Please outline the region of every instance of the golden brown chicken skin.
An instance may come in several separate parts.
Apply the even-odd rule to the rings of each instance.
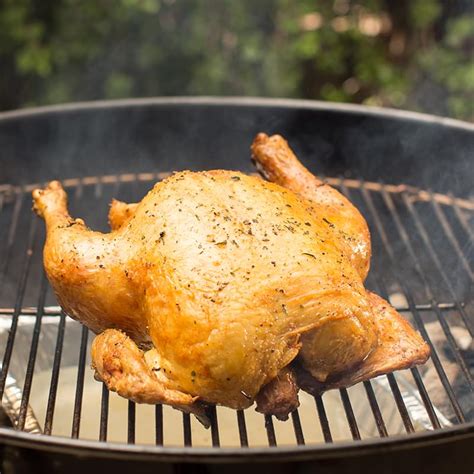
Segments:
[[[339,243],[351,260],[363,280],[367,277],[370,265],[371,249],[370,234],[365,219],[350,201],[336,190],[319,179],[307,170],[299,161],[284,138],[279,135],[269,136],[260,132],[256,137],[251,147],[253,160],[261,174],[269,180],[291,190],[308,201],[311,205],[311,212],[319,216],[324,216],[326,224],[334,233],[334,241]]]
[[[97,374],[113,390],[128,398],[148,403],[166,403],[179,408],[196,406],[197,400],[241,409],[251,405],[260,392],[262,410],[283,417],[297,405],[297,389],[290,365],[296,358],[305,371],[320,383],[360,369],[383,344],[390,344],[389,339],[380,337],[377,306],[363,285],[370,255],[370,241],[358,232],[367,226],[353,206],[338,195],[319,185],[325,196],[319,200],[308,185],[294,184],[290,178],[277,178],[288,188],[237,172],[217,170],[206,172],[180,172],[158,183],[139,204],[112,203],[109,219],[113,231],[107,235],[89,230],[82,221],[69,217],[65,192],[57,182],[33,193],[36,212],[45,219],[47,227],[44,261],[46,272],[61,304],[68,313],[99,334],[93,344],[92,357]],[[253,147],[254,155],[271,176],[291,174],[291,164],[266,160],[271,152]],[[421,362],[428,356],[426,345],[407,323],[402,330],[414,340],[413,364]],[[386,370],[398,369],[396,353]],[[294,176],[294,181],[312,176],[307,172]],[[267,403],[280,393],[285,394],[278,403]],[[347,215],[345,219],[337,219],[338,207]],[[294,155],[286,153],[296,166],[301,166]],[[139,348],[152,347],[146,354]]]
[[[297,381],[299,386],[306,391],[315,395],[319,394],[329,389],[347,387],[370,378],[397,370],[407,369],[415,365],[424,363],[429,358],[430,352],[429,347],[411,327],[409,323],[388,303],[380,297],[372,293],[367,294],[374,310],[374,314],[378,328],[379,340],[377,346],[362,363],[353,370],[333,375],[324,382],[317,381],[310,373],[300,367],[296,366]]]

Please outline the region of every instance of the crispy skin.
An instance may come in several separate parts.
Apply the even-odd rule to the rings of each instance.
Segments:
[[[304,390],[315,395],[330,389],[350,386],[362,381],[398,370],[407,369],[426,362],[430,355],[430,350],[428,345],[403,317],[387,302],[377,295],[367,292],[374,311],[379,334],[378,344],[374,351],[356,368],[347,372],[333,376],[325,382],[319,382],[306,371],[300,368],[296,371],[299,386]]]
[[[114,199],[113,199],[111,203],[109,211],[108,216],[109,225],[112,231],[118,230],[121,226],[125,224],[133,215],[138,207],[138,203],[127,203]]]
[[[297,158],[284,138],[279,135],[270,136],[260,132],[256,137],[251,147],[253,159],[259,171],[270,181],[278,184],[294,192],[310,202],[313,213],[318,216],[324,216],[328,225],[334,232],[334,241],[344,244],[344,248],[363,280],[367,277],[370,265],[371,249],[370,234],[365,220],[353,204],[336,190],[319,179],[305,168]]]
[[[298,394],[299,387],[296,382],[296,376],[291,368],[285,366],[276,377],[261,389],[256,398],[256,410],[261,413],[274,415],[278,419],[283,421],[287,420],[290,413],[297,409],[299,405]]]
[[[273,415],[279,420],[284,421],[288,419],[290,413],[297,409],[299,405],[298,393],[299,388],[296,382],[296,376],[293,370],[288,366],[280,371],[277,376],[264,386],[260,390],[256,397],[256,411],[269,415]],[[127,203],[113,199],[109,211],[109,224],[112,230],[116,230],[129,221],[130,217],[135,213],[138,203]]]

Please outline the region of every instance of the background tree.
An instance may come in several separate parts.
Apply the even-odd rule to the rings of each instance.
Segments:
[[[0,0],[0,110],[71,101],[168,95],[241,95],[294,97],[362,103],[411,109],[474,120],[474,3],[470,0],[262,0],[99,0],[91,2],[76,0]]]

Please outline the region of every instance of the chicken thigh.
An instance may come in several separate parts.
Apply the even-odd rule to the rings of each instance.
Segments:
[[[65,311],[97,333],[92,349],[92,361],[98,377],[119,394],[136,402],[163,403],[198,414],[202,403],[219,404],[238,409],[249,407],[257,398],[260,411],[284,418],[297,404],[297,385],[292,367],[298,367],[298,383],[310,391],[354,383],[374,375],[424,362],[430,351],[421,338],[387,303],[366,291],[363,282],[369,268],[370,238],[364,218],[345,198],[312,175],[301,165],[282,138],[260,134],[253,143],[253,156],[263,174],[274,183],[233,171],[179,172],[156,185],[139,204],[113,203],[108,217],[113,231],[107,234],[90,231],[82,220],[68,215],[66,194],[58,182],[51,182],[46,189],[33,191],[35,211],[46,220],[47,236],[44,252],[44,266],[58,299]]]

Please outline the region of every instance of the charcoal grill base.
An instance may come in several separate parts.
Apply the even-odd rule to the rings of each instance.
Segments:
[[[474,127],[458,122],[419,115],[296,101],[259,101],[223,99],[161,99],[146,101],[123,101],[107,104],[86,104],[0,115],[0,148],[1,152],[0,185],[0,322],[9,324],[0,376],[0,395],[21,351],[24,357],[23,372],[17,376],[23,392],[17,427],[24,428],[41,346],[43,316],[57,318],[57,336],[49,348],[52,378],[41,437],[0,427],[2,472],[53,472],[113,469],[120,473],[135,469],[163,472],[218,472],[224,463],[228,472],[270,468],[276,472],[313,471],[317,466],[318,472],[376,472],[471,472],[474,465],[473,356],[472,349],[461,347],[455,328],[472,338],[474,332],[472,274],[468,251],[472,243],[474,204],[470,198],[472,175],[469,159],[474,148]],[[213,411],[210,448],[194,448],[189,414],[182,417],[184,447],[170,448],[163,437],[164,412],[159,405],[155,410],[156,446],[135,444],[137,433],[135,404],[128,403],[126,444],[108,443],[109,392],[102,390],[98,442],[80,438],[89,336],[85,327],[80,333],[70,438],[55,437],[54,419],[62,360],[69,350],[64,345],[66,316],[59,311],[42,272],[40,261],[45,229],[30,212],[30,192],[37,184],[60,177],[70,193],[73,214],[84,218],[92,227],[105,231],[107,204],[111,197],[139,200],[154,180],[164,177],[162,171],[186,168],[195,169],[226,168],[250,171],[247,146],[258,131],[284,133],[310,170],[332,176],[344,173],[344,177],[328,179],[360,208],[370,224],[374,247],[373,268],[367,284],[384,298],[399,298],[398,309],[413,322],[433,348],[429,370],[414,368],[409,373],[429,432],[421,432],[396,373],[385,377],[397,414],[407,435],[392,436],[371,381],[362,385],[380,439],[369,439],[360,431],[365,421],[357,418],[350,390],[340,390],[340,401],[352,441],[332,443],[331,417],[322,397],[315,398],[315,423],[319,423],[325,443],[303,446],[306,437],[297,411],[288,423],[294,430],[295,446],[281,446],[271,416],[265,422],[269,448],[249,447],[244,412],[236,414],[241,448],[220,448],[218,416]],[[29,346],[18,347],[18,323],[25,316],[35,322]],[[440,333],[433,333],[428,324],[436,324]]]

